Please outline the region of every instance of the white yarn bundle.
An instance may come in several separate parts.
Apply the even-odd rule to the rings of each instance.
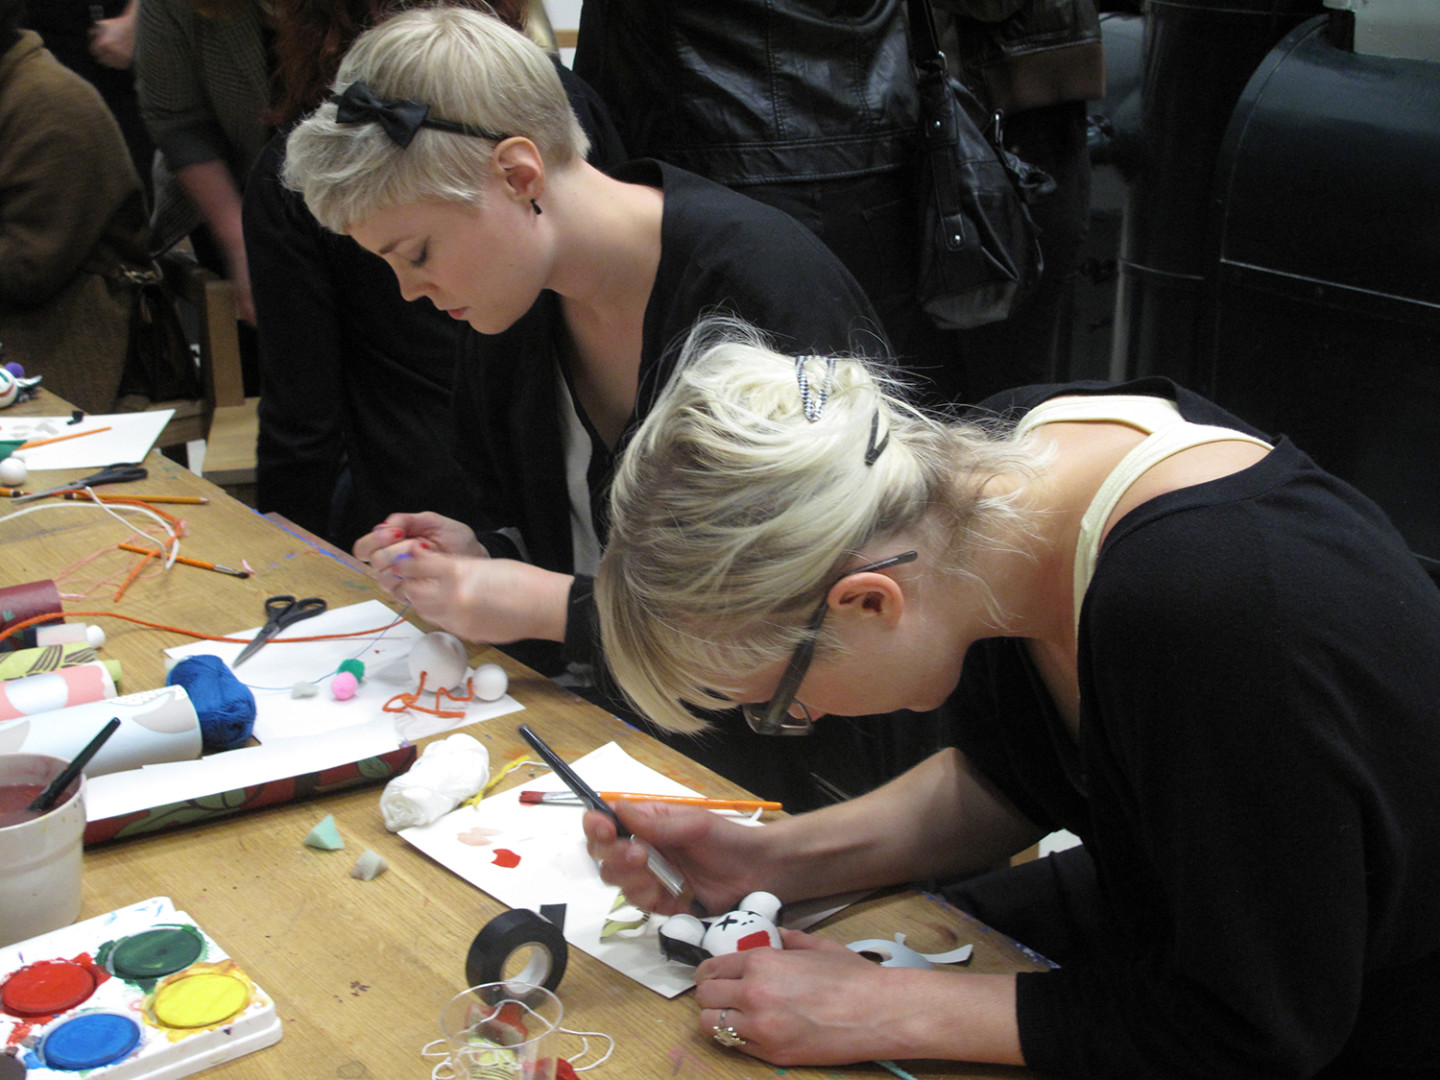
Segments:
[[[428,745],[408,772],[389,780],[382,794],[380,804],[386,828],[393,832],[409,827],[429,825],[481,790],[490,779],[489,756],[487,748],[470,735],[457,733]]]

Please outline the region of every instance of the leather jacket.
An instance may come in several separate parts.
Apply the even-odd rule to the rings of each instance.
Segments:
[[[1104,62],[1098,15],[1093,0],[932,0],[941,46],[949,61],[950,71],[995,108],[1008,113],[1071,101],[1097,100],[1105,96]]]
[[[729,186],[851,177],[894,170],[910,161],[918,108],[906,32],[905,0],[716,0],[692,4],[677,0],[587,0],[582,11],[573,70],[600,93],[618,124],[626,147],[637,156],[654,156]]]

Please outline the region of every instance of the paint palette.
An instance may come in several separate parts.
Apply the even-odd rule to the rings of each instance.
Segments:
[[[100,1080],[173,1080],[265,1047],[281,1039],[281,1023],[273,1003],[227,954],[167,897],[158,897],[0,949],[0,1080],[58,1080],[82,1075]]]

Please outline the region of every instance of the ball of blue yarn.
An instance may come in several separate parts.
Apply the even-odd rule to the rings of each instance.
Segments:
[[[199,718],[203,742],[205,750],[229,750],[243,745],[251,735],[256,715],[256,704],[252,693],[220,658],[213,655],[198,655],[185,658],[174,666],[167,677],[167,683],[180,685],[186,690]]]

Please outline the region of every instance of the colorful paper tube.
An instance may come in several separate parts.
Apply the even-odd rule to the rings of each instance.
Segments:
[[[0,653],[0,681],[48,673],[64,668],[97,661],[100,657],[94,647],[85,642],[64,643]],[[112,676],[119,677],[112,668]]]
[[[0,682],[0,721],[52,712],[70,707],[111,698],[116,694],[115,681],[105,662],[95,661],[40,674]]]
[[[198,758],[203,750],[199,719],[184,687],[175,685],[76,706],[32,716],[0,722],[0,753],[23,752],[48,754],[68,760],[76,755],[112,716],[120,718],[121,726],[85,768],[86,776],[97,776],[152,764]]]

